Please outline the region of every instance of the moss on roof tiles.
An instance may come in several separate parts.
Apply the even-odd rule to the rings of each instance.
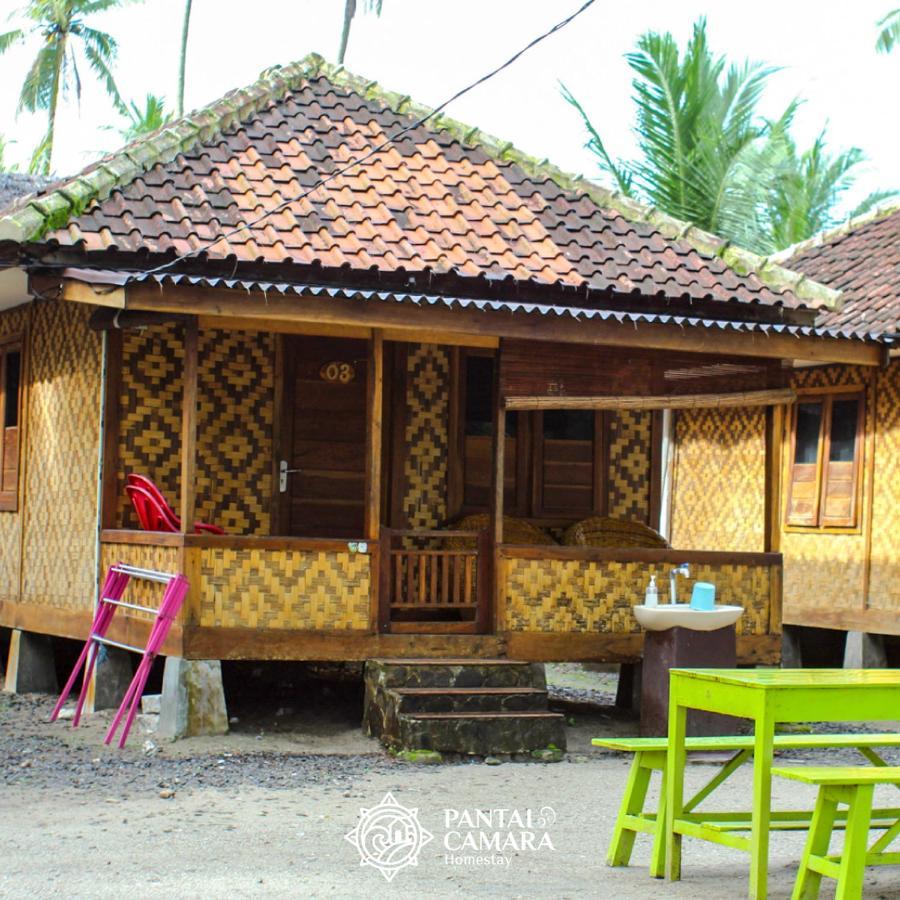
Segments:
[[[411,101],[410,96],[384,90],[378,85],[325,62],[319,54],[311,54],[296,63],[265,69],[253,85],[227,93],[223,98],[148,136],[143,137],[101,160],[75,178],[63,182],[45,195],[26,197],[0,217],[0,240],[34,241],[82,213],[91,201],[105,199],[113,189],[158,164],[166,164],[184,151],[251,117],[266,105],[310,79],[322,76],[337,86],[354,91],[416,120],[433,114],[431,109]],[[608,209],[635,223],[648,223],[669,239],[681,240],[705,256],[716,257],[740,275],[752,274],[774,292],[792,291],[799,300],[814,306],[836,307],[840,293],[779,265],[784,254],[764,259],[706,231],[587,179],[567,173],[544,160],[536,160],[512,145],[442,114],[431,119],[431,128],[445,131],[465,145],[476,145],[503,162],[514,162],[533,177],[550,179],[567,191],[585,195],[601,208]]]

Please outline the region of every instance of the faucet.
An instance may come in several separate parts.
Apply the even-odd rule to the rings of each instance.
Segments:
[[[669,604],[675,604],[677,601],[677,597],[676,576],[681,575],[690,578],[689,563],[683,563],[670,570],[669,577],[670,584],[669,599]]]

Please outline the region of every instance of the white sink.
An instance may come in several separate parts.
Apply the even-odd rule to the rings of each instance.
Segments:
[[[744,610],[741,606],[717,604],[713,610],[701,610],[692,608],[686,603],[661,604],[657,606],[635,605],[633,610],[639,624],[649,631],[660,631],[675,627],[680,627],[700,631],[712,631],[731,625],[739,619]]]

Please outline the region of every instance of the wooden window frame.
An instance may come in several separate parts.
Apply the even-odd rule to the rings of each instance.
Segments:
[[[595,411],[594,436],[594,486],[592,510],[569,514],[564,510],[543,508],[543,433],[541,412],[517,411],[517,424],[515,466],[516,476],[516,495],[514,501],[505,503],[505,514],[525,518],[539,525],[550,527],[594,515],[606,515],[608,508],[609,480],[609,414],[605,411]],[[466,361],[469,356],[483,356],[498,360],[497,351],[485,348],[453,347],[451,365],[448,454],[448,515],[452,518],[485,511],[465,506],[465,441]]]
[[[23,419],[23,401],[25,374],[23,344],[22,335],[0,342],[0,486],[2,486],[2,474],[5,466],[6,434],[6,413],[8,400],[7,383],[7,360],[10,353],[19,353],[19,380],[17,394],[15,400],[18,409],[15,442],[16,466],[15,484],[12,489],[0,490],[0,511],[13,512],[18,511],[18,500],[21,470]]]
[[[785,443],[788,449],[788,455],[784,469],[785,496],[783,516],[783,527],[786,532],[814,533],[857,534],[862,532],[862,501],[864,462],[866,451],[868,400],[867,387],[861,383],[821,389],[797,389],[797,402],[792,406],[788,420],[788,439]],[[852,476],[850,522],[838,523],[824,521],[824,502],[828,483],[826,467],[830,453],[832,414],[834,401],[858,399],[857,421]],[[803,524],[791,520],[791,502],[794,480],[793,471],[795,463],[799,405],[812,402],[822,402],[822,412],[816,461],[815,492],[815,523]]]

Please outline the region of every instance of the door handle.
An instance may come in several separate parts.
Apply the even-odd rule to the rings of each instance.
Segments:
[[[288,475],[294,473],[298,473],[303,470],[299,468],[289,468],[287,460],[282,459],[279,464],[279,492],[283,493],[287,491]]]

